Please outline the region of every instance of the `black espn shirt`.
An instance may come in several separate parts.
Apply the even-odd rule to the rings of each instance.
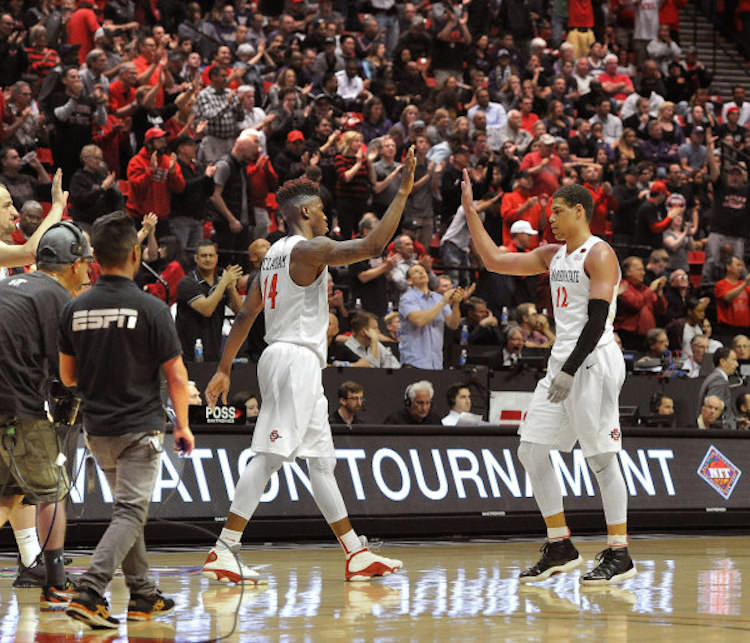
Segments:
[[[63,311],[59,331],[59,348],[61,353],[75,357],[77,364],[78,389],[83,398],[83,421],[85,431],[93,435],[116,435],[164,428],[165,418],[160,397],[160,366],[181,353],[181,347],[169,309],[164,302],[140,290],[134,281],[120,276],[102,275],[93,287],[68,304]]]

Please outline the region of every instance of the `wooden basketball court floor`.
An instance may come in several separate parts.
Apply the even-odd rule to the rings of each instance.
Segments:
[[[557,576],[535,586],[518,586],[518,571],[537,560],[539,541],[520,540],[452,542],[387,542],[382,553],[403,559],[405,566],[399,573],[370,583],[348,583],[343,580],[343,557],[338,547],[322,545],[268,545],[242,548],[243,560],[263,567],[270,583],[254,588],[220,585],[201,578],[200,569],[205,549],[150,551],[150,560],[161,591],[177,600],[174,613],[148,623],[127,623],[124,618],[128,596],[121,576],[112,583],[110,598],[113,616],[122,617],[119,631],[99,633],[61,616],[38,613],[39,589],[14,590],[11,586],[16,569],[10,553],[0,560],[0,640],[17,642],[90,641],[210,641],[214,640],[307,642],[498,641],[603,641],[615,643],[661,641],[716,643],[750,641],[750,538],[745,536],[633,537],[630,548],[640,574],[616,588],[588,589],[579,586],[579,571]],[[588,569],[602,545],[600,539],[576,539]],[[85,552],[74,552],[73,573],[83,571],[89,559]]]

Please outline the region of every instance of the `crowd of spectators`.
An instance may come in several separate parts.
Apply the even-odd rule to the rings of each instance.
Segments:
[[[60,166],[71,199],[67,214],[85,231],[99,215],[123,208],[139,222],[149,213],[157,217],[139,284],[174,305],[185,357],[211,359],[219,357],[225,310],[235,311],[269,244],[284,234],[284,222],[276,216],[274,192],[284,181],[304,176],[319,186],[332,237],[343,239],[368,234],[393,199],[406,150],[413,145],[417,159],[415,182],[399,231],[384,256],[331,272],[330,363],[342,366],[439,369],[485,358],[494,347],[493,367],[513,367],[555,342],[552,305],[547,276],[513,277],[486,272],[474,254],[460,200],[460,181],[467,168],[485,227],[495,241],[518,253],[555,241],[547,221],[551,195],[562,185],[581,182],[595,198],[591,231],[614,245],[623,266],[615,327],[624,350],[662,362],[663,372],[697,377],[704,359],[750,328],[750,275],[745,268],[745,239],[750,235],[747,174],[750,157],[750,104],[741,85],[720,97],[711,90],[711,73],[679,31],[679,10],[686,1],[642,2],[583,0],[469,0],[437,2],[298,0],[276,3],[247,1],[9,0],[0,14],[0,177],[20,214],[13,241],[21,244],[34,232],[49,201],[50,171]],[[263,346],[262,317],[251,333],[245,354],[256,360]],[[416,387],[412,401],[418,409],[427,388]],[[741,2],[737,20],[750,24]]]

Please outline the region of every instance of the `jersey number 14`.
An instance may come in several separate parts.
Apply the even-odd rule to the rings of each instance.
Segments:
[[[267,302],[269,298],[271,301],[271,309],[275,309],[275,302],[277,294],[277,277],[279,276],[275,272],[272,277],[270,286],[270,290],[268,290],[268,276],[264,279],[263,296],[264,302]]]

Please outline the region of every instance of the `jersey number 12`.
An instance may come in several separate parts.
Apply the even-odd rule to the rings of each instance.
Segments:
[[[566,288],[563,286],[557,288],[556,295],[556,308],[562,308],[567,307],[568,303],[567,302],[568,297]],[[562,301],[560,300],[562,295]]]
[[[263,294],[264,302],[270,298],[271,302],[271,309],[275,309],[275,301],[277,294],[277,273],[274,273],[272,277],[270,286],[270,290],[267,290],[268,284],[268,276],[264,280],[264,290]]]

